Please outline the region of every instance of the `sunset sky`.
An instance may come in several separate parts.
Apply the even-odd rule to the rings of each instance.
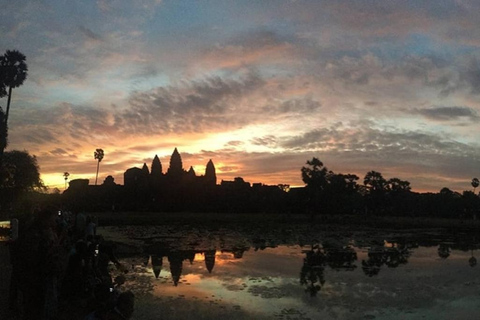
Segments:
[[[480,0],[281,1],[225,1],[109,0],[87,1],[43,0],[0,0],[0,54],[15,48],[26,55],[29,73],[23,86],[13,91],[9,123],[9,149],[25,150],[37,156],[44,182],[52,188],[64,186],[63,172],[68,171],[71,179],[87,178],[94,184],[96,163],[93,154],[96,148],[103,148],[106,156],[100,165],[99,182],[111,174],[120,185],[126,169],[146,163],[150,167],[154,155],[159,155],[165,172],[174,147],[178,147],[185,169],[193,166],[198,175],[203,174],[208,160],[212,158],[217,170],[218,182],[240,176],[252,183],[303,185],[300,170],[307,160],[316,157],[335,173],[354,173],[363,178],[370,169],[381,172],[386,179],[394,177],[410,181],[414,191],[439,191],[443,186],[458,191],[471,190],[470,179],[480,176],[480,22]],[[0,104],[5,110],[7,98],[1,98]]]

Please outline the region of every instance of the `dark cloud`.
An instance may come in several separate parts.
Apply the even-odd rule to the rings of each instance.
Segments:
[[[245,50],[253,50],[270,46],[276,46],[287,42],[291,40],[292,38],[274,31],[266,29],[258,29],[247,32],[240,34],[230,39],[226,42],[226,46],[238,45],[242,46]]]
[[[68,155],[68,152],[62,148],[57,148],[48,152],[51,154],[56,155],[58,156],[67,155]]]
[[[102,109],[75,105],[68,103],[61,103],[56,106],[45,109],[26,108],[21,106],[15,109],[15,113],[10,120],[11,130],[13,134],[11,136],[12,141],[28,141],[29,144],[35,144],[40,145],[44,143],[54,143],[69,137],[76,141],[84,141],[96,134],[110,134],[115,129],[107,122],[110,117],[110,113]]]
[[[230,141],[225,144],[225,146],[233,146],[235,147],[244,145],[245,143],[242,141],[234,140],[236,141]]]
[[[226,70],[238,70],[247,67],[257,66],[261,67],[279,65],[283,64],[286,60],[295,56],[296,52],[296,44],[300,42],[297,36],[284,32],[279,32],[261,28],[255,28],[246,32],[240,32],[221,42],[205,48],[198,62],[199,68],[222,68]]]
[[[146,92],[133,92],[129,100],[131,107],[115,114],[115,126],[121,131],[129,133],[148,134],[202,132],[213,132],[233,128],[237,128],[247,124],[265,121],[265,116],[269,115],[269,121],[273,120],[276,115],[287,114],[301,114],[311,112],[319,108],[320,103],[310,97],[283,100],[277,99],[273,102],[268,102],[268,106],[259,106],[266,97],[260,94],[267,83],[255,73],[251,72],[245,75],[225,78],[217,76],[196,80],[180,82],[177,86],[162,87]]]
[[[444,136],[415,131],[391,131],[364,126],[356,128],[325,128],[310,131],[296,137],[282,138],[281,146],[295,150],[326,150],[330,153],[345,154],[349,153],[364,154],[382,161],[386,160],[394,162],[398,161],[399,157],[420,158],[431,155],[476,157],[475,152],[479,150],[478,146],[468,146],[465,144]]]
[[[238,170],[238,167],[236,166],[222,166],[218,168],[220,171],[225,172],[234,172]]]
[[[280,104],[279,108],[278,106],[278,111],[281,113],[309,113],[314,111],[320,107],[322,105],[317,101],[316,101],[309,97],[302,99],[294,99],[288,100]]]
[[[274,147],[278,144],[277,143],[275,136],[271,135],[267,135],[269,136],[259,137],[255,138],[250,141],[252,144],[261,146]]]
[[[60,143],[59,137],[55,130],[50,130],[49,128],[32,126],[10,129],[9,136],[9,147],[26,145],[25,144],[26,141],[30,145],[35,145],[39,146],[50,143]]]
[[[300,149],[298,150],[323,148],[327,147],[328,141],[337,137],[338,139],[339,135],[337,130],[333,128],[330,129],[326,128],[316,129],[294,137],[284,138],[280,145],[285,148],[292,149]]]
[[[84,35],[88,38],[92,40],[98,41],[102,41],[102,37],[98,34],[97,34],[90,29],[86,27],[82,26],[79,26],[78,28],[81,32]]]
[[[476,95],[480,94],[480,65],[477,59],[475,58],[470,61],[470,62],[468,66],[461,74],[461,80],[467,85],[471,92],[471,93]]]
[[[223,79],[219,77],[212,77],[202,80],[184,82],[175,87],[161,87],[148,92],[134,92],[129,99],[131,107],[116,115],[115,124],[120,131],[140,133],[170,133],[214,131],[231,126],[240,125],[248,121],[248,117],[239,116],[242,112],[242,101],[265,84],[262,79],[252,73],[240,79]]]
[[[430,80],[428,84],[430,86],[432,86],[440,89],[439,96],[444,98],[455,92],[459,87],[458,78],[453,72],[452,72],[445,74],[435,79]]]
[[[478,121],[480,118],[477,112],[469,107],[459,106],[437,106],[439,107],[434,107],[426,109],[416,109],[416,112],[432,120],[449,121],[455,120],[464,119],[471,121]]]

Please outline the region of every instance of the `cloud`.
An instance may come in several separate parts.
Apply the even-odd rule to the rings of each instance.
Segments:
[[[84,144],[89,140],[101,140],[104,136],[115,133],[116,129],[110,124],[111,113],[102,109],[98,109],[85,106],[79,106],[63,102],[51,108],[27,108],[19,106],[15,108],[15,116],[12,116],[9,122],[10,128],[10,134],[9,136],[11,145],[23,145],[29,149],[42,149],[42,147],[57,145],[56,151],[65,149],[67,145],[74,148]]]
[[[251,143],[254,145],[264,146],[271,147],[275,147],[277,144],[276,137],[273,135],[266,135],[268,136],[261,137],[257,137],[251,140]]]
[[[310,113],[320,108],[321,104],[317,101],[308,96],[301,99],[293,99],[287,100],[281,103],[277,108],[272,108],[268,107],[266,109],[274,112],[278,114],[289,113],[297,113],[299,114]]]
[[[459,106],[439,106],[426,109],[416,109],[417,112],[422,115],[429,119],[433,120],[446,121],[459,120],[463,119],[477,122],[480,118],[477,112],[469,107]]]
[[[90,29],[86,27],[83,26],[79,26],[78,28],[81,32],[83,34],[88,38],[92,40],[98,41],[102,41],[102,40],[101,36],[95,33]]]
[[[469,63],[467,68],[461,73],[461,79],[469,88],[471,92],[471,93],[476,95],[480,94],[480,66],[477,59],[476,58],[472,58]]]
[[[397,163],[403,158],[408,162],[415,161],[421,162],[421,158],[437,156],[477,158],[475,152],[479,151],[479,146],[465,144],[457,141],[447,136],[417,131],[395,130],[374,127],[366,125],[357,127],[350,125],[346,126],[316,129],[294,137],[280,137],[280,145],[285,148],[296,150],[327,152],[333,154],[354,154],[363,158],[367,157],[385,165]]]
[[[243,141],[233,140],[235,141],[230,141],[225,144],[225,146],[232,146],[236,147],[241,146],[245,144]]]
[[[130,107],[120,112],[115,114],[115,125],[120,131],[129,133],[146,134],[202,132],[216,132],[228,129],[237,129],[244,125],[266,121],[265,116],[269,116],[269,121],[274,121],[283,114],[300,114],[314,111],[321,106],[319,102],[308,96],[301,98],[289,99],[288,94],[281,94],[277,88],[271,88],[265,80],[253,71],[245,74],[240,73],[230,77],[211,76],[189,81],[185,80],[169,87],[159,87],[149,91],[132,93],[129,100]]]
[[[219,77],[209,77],[205,79],[196,81],[185,81],[178,86],[162,87],[146,92],[134,92],[129,99],[131,107],[116,115],[114,124],[121,130],[127,132],[149,133],[192,132],[214,131],[231,126],[237,126],[245,123],[247,119],[238,115],[245,111],[245,100],[254,92],[263,86],[263,80],[254,74],[250,74],[237,80],[233,79],[225,80]]]
[[[55,155],[61,156],[69,154],[68,153],[67,151],[61,148],[57,148],[53,150],[50,150],[49,153]]]
[[[295,55],[295,47],[292,42],[294,38],[281,36],[277,33],[270,30],[261,29],[257,29],[246,33],[234,36],[223,43],[205,49],[204,52],[195,62],[196,67],[201,69],[210,68],[219,69],[217,68],[236,69],[247,66],[262,65],[262,66],[283,63],[291,63]]]

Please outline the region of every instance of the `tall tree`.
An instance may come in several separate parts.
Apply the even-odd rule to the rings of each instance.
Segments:
[[[5,118],[5,123],[8,123],[9,114],[12,95],[12,89],[21,86],[25,80],[27,76],[28,67],[27,67],[25,55],[20,52],[16,50],[7,50],[3,56],[0,56],[0,97],[7,95],[6,88],[8,88],[8,96],[6,113]]]
[[[314,157],[312,160],[309,160],[305,163],[309,166],[301,168],[302,178],[303,182],[310,188],[319,190],[323,190],[326,186],[328,181],[327,175],[329,174],[328,170],[319,159]]]
[[[97,167],[96,176],[95,185],[97,185],[98,176],[99,168],[99,163],[103,160],[104,156],[104,150],[99,148],[94,152],[94,159],[98,160],[97,161]]]
[[[364,179],[364,185],[369,188],[371,194],[372,193],[382,193],[386,191],[387,191],[388,187],[387,181],[383,177],[381,173],[375,171],[371,171],[366,174],[366,175]]]
[[[0,106],[0,166],[1,168],[3,154],[5,149],[7,145],[8,128],[5,119],[5,114],[2,108]]]
[[[328,184],[328,179],[329,175],[332,175],[319,159],[315,157],[305,163],[308,165],[301,168],[302,178],[303,181],[306,185],[307,204],[307,208],[311,214],[311,218],[314,219],[314,215],[318,214],[322,211],[325,211],[326,195],[325,189],[327,188]]]
[[[473,178],[471,184],[474,189],[474,194],[475,192],[477,187],[479,186],[480,182],[478,178]]]
[[[364,198],[367,209],[377,213],[383,211],[387,206],[387,199],[386,195],[389,190],[389,186],[386,179],[382,175],[381,173],[374,171],[369,171],[364,178],[364,185],[367,192]]]
[[[387,188],[393,193],[408,192],[411,190],[410,183],[409,181],[402,180],[398,178],[392,178],[388,180]]]

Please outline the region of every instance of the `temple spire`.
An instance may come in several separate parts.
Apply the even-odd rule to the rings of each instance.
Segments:
[[[170,159],[170,165],[167,174],[175,177],[179,177],[184,172],[183,169],[183,165],[181,157],[177,149],[178,148],[175,148],[172,155]]]
[[[159,158],[156,154],[152,162],[151,169],[151,175],[156,177],[162,175],[162,166]]]
[[[216,185],[216,179],[217,181],[215,167],[212,160],[210,159],[206,166],[205,176],[205,180],[208,185]]]
[[[148,164],[144,163],[142,168],[142,172],[146,175],[150,174],[149,173],[149,170],[147,165]]]

